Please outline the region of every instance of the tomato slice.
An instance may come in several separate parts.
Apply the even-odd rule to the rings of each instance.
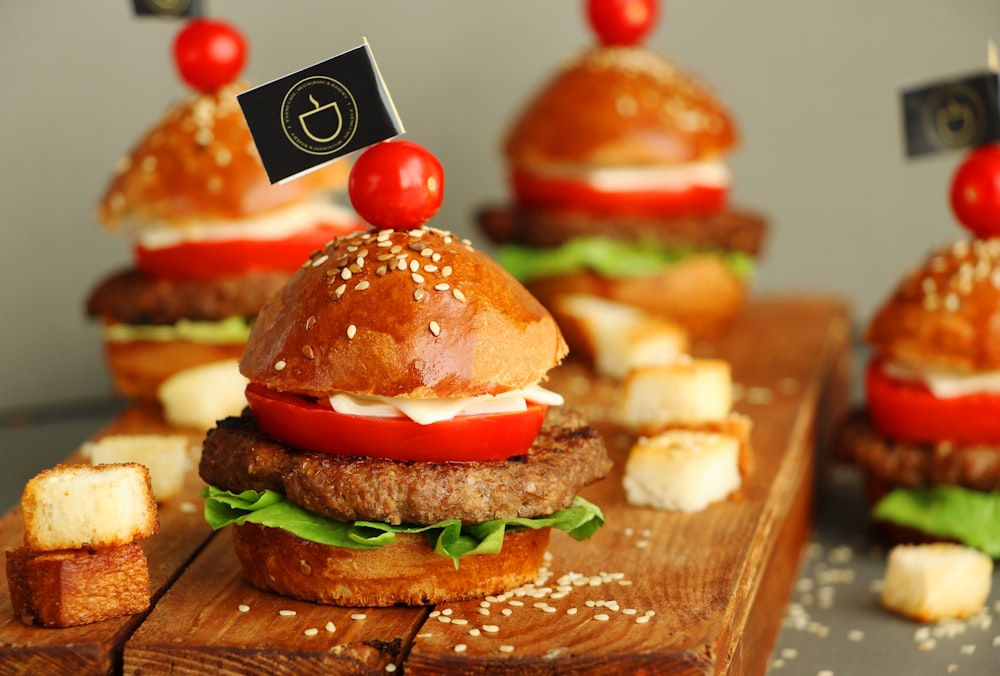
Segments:
[[[869,415],[876,430],[884,436],[902,441],[919,443],[941,441],[950,441],[962,444],[987,443],[1000,443],[1000,394],[981,393],[945,399],[935,397],[927,387],[921,383],[895,380],[885,372],[883,359],[870,360],[866,374],[866,396]]]
[[[328,401],[311,401],[295,395],[273,391],[252,382],[246,389],[247,400],[261,430],[270,436],[297,448],[346,456],[363,456],[403,461],[450,462],[503,460],[526,453],[534,441],[544,421],[546,406],[529,401],[527,411],[462,416],[425,426],[405,417],[389,418],[342,414],[333,410]]]
[[[695,185],[680,190],[664,189],[640,189],[629,191],[603,191],[583,182],[566,178],[544,177],[516,170],[511,177],[511,185],[515,196],[520,204],[531,207],[556,209],[602,216],[622,216],[627,215],[657,218],[672,218],[686,216],[706,216],[721,212],[726,206],[728,190],[722,187]]]
[[[185,279],[208,280],[257,272],[295,272],[311,253],[337,236],[365,228],[361,222],[344,225],[319,225],[279,240],[267,239],[262,240],[240,239],[186,242],[173,246],[158,248],[147,248],[136,243],[134,253],[137,267],[147,274],[172,279]]]

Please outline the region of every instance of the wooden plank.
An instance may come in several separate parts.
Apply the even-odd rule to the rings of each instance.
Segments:
[[[122,649],[126,640],[143,621],[146,613],[83,626],[56,629],[27,626],[13,615],[5,573],[0,578],[0,675],[19,674],[29,675],[63,673],[86,674],[109,674],[121,672]],[[161,596],[213,533],[204,522],[197,495],[203,485],[194,470],[187,474],[185,487],[177,498],[159,506],[160,531],[157,535],[142,542],[149,564],[153,603]],[[154,410],[129,409],[99,432],[95,438],[110,434],[161,433],[179,433],[166,424]],[[5,551],[19,547],[23,537],[23,515],[17,506],[0,520],[0,545]],[[86,462],[75,452],[67,458],[67,462]]]
[[[609,478],[583,492],[603,507],[608,525],[589,541],[577,543],[561,533],[553,533],[547,581],[495,599],[441,605],[434,609],[391,608],[365,611],[364,620],[351,620],[354,611],[292,601],[255,591],[243,581],[226,535],[215,539],[183,574],[125,646],[124,673],[259,673],[383,672],[390,663],[409,673],[606,673],[610,670],[677,674],[762,673],[771,650],[807,534],[815,431],[826,424],[816,410],[847,399],[841,374],[850,330],[845,306],[834,298],[766,298],[752,304],[738,327],[716,345],[698,345],[695,352],[728,358],[744,395],[737,408],[754,419],[755,475],[739,496],[694,515],[675,514],[628,506],[621,488],[622,468],[632,438],[613,423],[614,384],[593,380],[577,365],[566,365],[553,377],[553,385],[589,415],[604,433],[616,465]]]

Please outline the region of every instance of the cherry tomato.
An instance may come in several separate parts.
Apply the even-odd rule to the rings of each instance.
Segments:
[[[318,226],[279,240],[230,240],[186,242],[174,246],[158,248],[146,248],[136,244],[134,253],[137,267],[148,274],[171,279],[186,279],[209,280],[248,274],[254,272],[295,272],[315,249],[321,248],[334,237],[367,227],[360,223],[353,223],[335,226]]]
[[[529,402],[527,411],[463,416],[424,426],[405,417],[387,418],[342,414],[333,410],[328,401],[313,402],[291,394],[273,391],[252,382],[246,389],[247,400],[261,431],[296,448],[345,456],[362,456],[403,461],[447,462],[503,460],[526,453],[537,436],[545,417],[546,406]]]
[[[407,229],[421,226],[437,212],[442,202],[444,186],[444,171],[437,158],[421,145],[408,141],[386,141],[370,147],[356,159],[350,175],[348,193],[356,212],[369,223],[378,228]]]
[[[638,44],[648,33],[658,19],[658,0],[587,0],[587,13],[590,24],[602,43],[607,46],[628,46]]]
[[[951,208],[963,226],[979,238],[987,238],[1000,236],[1000,144],[988,144],[973,149],[959,166],[952,180],[950,195]]]
[[[873,359],[868,365],[865,384],[868,412],[875,429],[886,437],[901,441],[919,443],[942,441],[951,441],[962,444],[986,443],[991,444],[1000,443],[1000,395],[983,393],[945,399],[937,398],[921,383],[899,381],[886,374],[881,359]]]
[[[191,87],[202,92],[211,93],[232,82],[238,77],[245,63],[247,51],[246,43],[241,33],[230,25],[221,21],[197,18],[186,23],[176,37],[173,46],[175,63],[181,77]]]
[[[531,207],[562,210],[600,216],[634,216],[656,218],[670,218],[686,216],[706,216],[720,212],[726,205],[728,189],[711,186],[693,186],[680,190],[662,190],[648,189],[629,191],[601,191],[588,184],[573,180],[538,176],[524,172],[514,172],[511,178],[511,187],[520,205]]]

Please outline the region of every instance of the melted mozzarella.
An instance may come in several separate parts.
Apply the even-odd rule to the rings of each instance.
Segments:
[[[935,397],[943,399],[953,398],[980,393],[1000,394],[1000,371],[961,373],[936,369],[920,369],[894,361],[886,361],[884,367],[887,374],[897,380],[924,383]]]
[[[607,192],[659,189],[677,191],[696,186],[727,188],[732,185],[732,175],[730,170],[724,163],[717,161],[691,163],[675,167],[640,167],[591,169],[569,168],[551,168],[537,173],[555,178],[567,178],[584,182],[596,189]]]
[[[138,244],[147,249],[164,248],[190,242],[221,241],[234,239],[253,240],[278,240],[309,229],[320,223],[338,224],[356,222],[357,218],[347,209],[332,202],[317,200],[295,205],[271,212],[256,218],[227,221],[204,222],[198,225],[179,227],[174,226],[150,227],[138,234]]]
[[[548,405],[557,406],[563,404],[563,398],[558,394],[545,389],[536,384],[525,388],[502,393],[498,395],[483,395],[466,398],[412,399],[373,396],[362,396],[345,393],[334,394],[329,399],[335,411],[345,414],[379,417],[407,417],[420,424],[431,424],[464,415],[526,411],[528,401]]]

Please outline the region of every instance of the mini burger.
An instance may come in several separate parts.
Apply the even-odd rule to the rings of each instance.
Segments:
[[[235,548],[247,578],[260,589],[319,603],[353,606],[419,605],[496,594],[536,579],[553,527],[582,540],[604,523],[599,509],[576,494],[581,488],[604,477],[611,466],[599,434],[575,412],[560,408],[561,398],[539,385],[568,350],[553,317],[501,266],[452,234],[425,227],[374,230],[341,236],[310,256],[292,279],[265,304],[253,327],[239,368],[250,381],[246,391],[249,406],[241,416],[224,419],[206,435],[200,465],[207,521],[216,529],[232,523]],[[369,220],[354,189],[370,165],[417,164],[431,156],[417,145],[400,140],[376,145],[360,156],[351,176],[352,203]],[[377,202],[406,202],[378,176],[370,196]],[[412,184],[439,191],[443,181],[435,158],[437,172]]]
[[[86,313],[103,324],[106,357],[116,392],[130,398],[155,402],[159,386],[169,377],[186,369],[241,356],[252,319],[266,299],[288,279],[309,253],[337,235],[361,228],[358,218],[349,208],[337,205],[330,196],[345,190],[349,168],[347,162],[337,162],[300,180],[281,185],[270,185],[235,96],[250,86],[236,79],[246,54],[243,39],[232,27],[217,21],[198,19],[189,22],[178,35],[174,47],[180,75],[198,91],[169,110],[121,161],[99,204],[99,218],[107,229],[134,238],[134,263],[99,282],[86,301]]]
[[[742,309],[755,256],[762,250],[766,224],[759,215],[727,206],[732,177],[724,159],[738,141],[733,119],[709,88],[666,58],[637,43],[655,20],[655,1],[635,0],[628,2],[590,2],[591,24],[603,41],[574,58],[541,89],[508,131],[503,145],[513,199],[510,205],[487,207],[479,213],[479,225],[500,247],[497,258],[554,312],[558,312],[557,297],[584,293],[632,305],[676,321],[696,335],[713,335],[724,329]],[[630,15],[646,22],[641,31],[608,30]]]
[[[858,465],[863,471],[874,518],[894,541],[955,540],[1000,558],[1000,239],[960,240],[937,251],[905,277],[868,326],[866,337],[873,353],[865,374],[866,410],[857,410],[841,425],[835,447],[840,457]]]

